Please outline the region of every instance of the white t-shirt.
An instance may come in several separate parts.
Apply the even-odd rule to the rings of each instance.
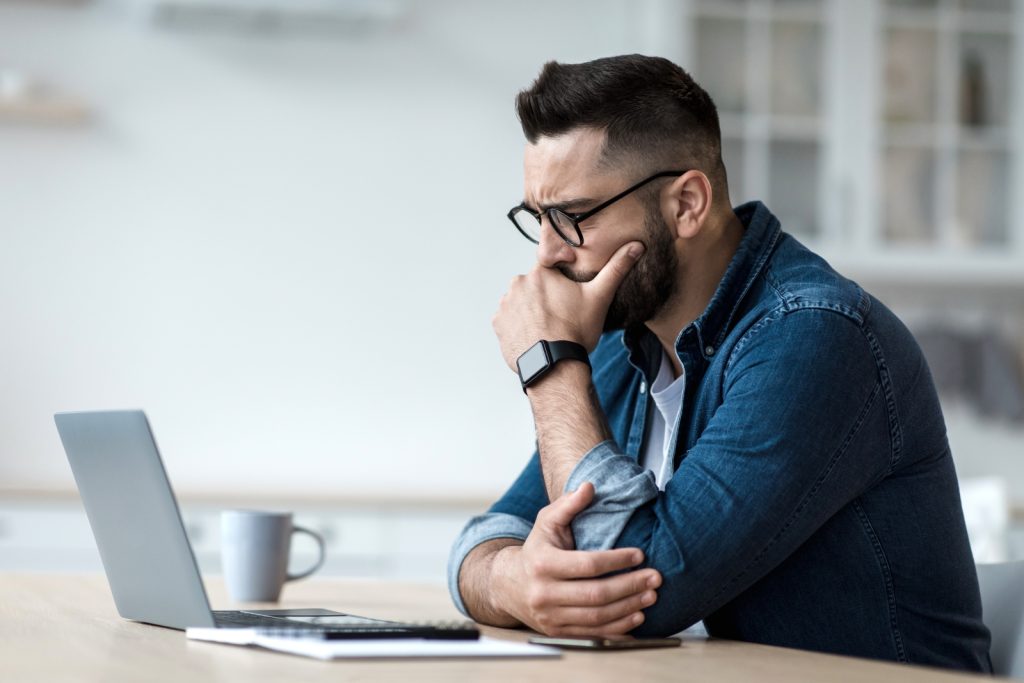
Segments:
[[[663,350],[661,365],[657,376],[650,388],[652,398],[657,409],[651,413],[648,427],[647,442],[640,458],[640,465],[654,472],[659,490],[664,490],[674,471],[671,455],[683,402],[685,385],[685,368],[679,377],[674,379],[671,361]]]

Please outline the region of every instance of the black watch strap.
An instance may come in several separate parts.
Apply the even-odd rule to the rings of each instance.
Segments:
[[[547,342],[551,358],[551,364],[553,365],[559,361],[567,359],[576,360],[583,362],[589,367],[590,365],[589,355],[584,346],[575,342],[562,340]]]
[[[575,342],[563,340],[555,341],[540,340],[520,356],[517,362],[521,383],[524,391],[537,382],[559,362],[563,360],[575,360],[580,361],[590,366],[589,355],[585,347]]]

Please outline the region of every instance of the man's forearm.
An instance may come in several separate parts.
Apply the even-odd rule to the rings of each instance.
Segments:
[[[489,625],[503,627],[515,627],[521,623],[502,608],[499,592],[502,553],[515,552],[524,542],[513,538],[500,538],[484,542],[472,550],[466,557],[459,572],[458,586],[465,608],[474,620]]]
[[[612,438],[606,419],[597,397],[588,366],[580,362],[569,361],[560,363],[542,380],[528,390],[535,422],[542,471],[549,500],[553,501],[560,496],[571,473],[582,457],[599,443]]]

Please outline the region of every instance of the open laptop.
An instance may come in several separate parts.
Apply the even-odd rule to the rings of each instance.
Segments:
[[[212,611],[175,499],[147,418],[141,410],[58,413],[54,418],[89,520],[118,612],[124,618],[177,629],[192,627],[243,627],[314,630],[332,638],[388,637],[477,638],[479,632],[470,624],[408,624],[365,618],[320,608],[276,610]]]

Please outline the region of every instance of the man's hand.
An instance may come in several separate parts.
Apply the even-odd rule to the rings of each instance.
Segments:
[[[620,248],[591,281],[581,283],[571,280],[556,269],[535,265],[529,274],[514,277],[492,321],[505,361],[514,372],[520,355],[540,339],[576,341],[591,351],[597,346],[608,309],[615,293],[623,279],[643,252],[644,246],[639,242],[630,242]]]
[[[644,561],[640,549],[629,548],[600,551],[575,551],[570,524],[572,519],[590,503],[594,495],[593,485],[584,484],[576,491],[562,496],[539,512],[532,531],[523,546],[509,545],[499,550],[492,567],[495,593],[490,600],[504,612],[530,628],[544,634],[558,636],[600,636],[624,634],[641,624],[644,616],[641,610],[657,601],[655,589],[661,584],[661,575],[654,569],[645,569],[604,577],[608,573],[630,569]]]

